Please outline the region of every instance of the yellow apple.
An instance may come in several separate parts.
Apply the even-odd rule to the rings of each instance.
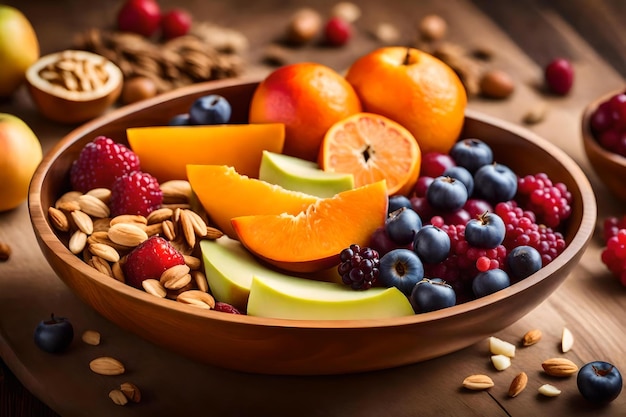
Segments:
[[[0,211],[10,210],[21,204],[27,197],[30,180],[42,158],[42,150],[40,142],[29,126],[19,118],[10,114],[0,113]]]
[[[13,7],[0,4],[0,97],[7,97],[13,94],[24,80],[26,71],[39,57],[40,52],[39,43],[35,32],[31,24],[21,11]]]

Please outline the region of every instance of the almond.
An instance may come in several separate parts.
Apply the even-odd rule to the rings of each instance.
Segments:
[[[465,378],[462,384],[465,388],[472,390],[484,390],[490,388],[494,386],[493,380],[489,377],[485,375],[481,374],[475,374],[469,376]]]
[[[110,376],[123,374],[125,372],[125,368],[123,364],[118,360],[114,358],[106,356],[104,356],[92,360],[89,364],[90,369],[94,372],[101,375],[110,375]]]
[[[508,391],[508,397],[515,397],[521,393],[526,387],[528,382],[528,377],[525,372],[521,372],[512,381]]]
[[[574,374],[578,371],[578,366],[570,360],[565,358],[552,358],[546,360],[542,363],[542,367],[547,374],[552,376],[559,377],[566,377],[570,376]]]
[[[561,390],[560,390],[554,386],[549,384],[544,384],[538,388],[538,392],[543,395],[549,397],[553,397],[557,396],[561,394]]]
[[[117,405],[125,406],[128,402],[128,399],[126,395],[119,389],[114,389],[110,391],[108,395],[111,400]]]
[[[184,180],[170,180],[160,184],[160,188],[163,194],[163,203],[168,204],[182,203],[186,203],[190,200],[192,192],[191,187],[189,182]]]
[[[142,286],[146,292],[152,295],[156,296],[160,298],[165,298],[167,294],[167,291],[159,281],[155,279],[147,279],[142,282]]]
[[[511,364],[511,358],[505,355],[499,354],[497,355],[492,355],[491,357],[491,361],[494,366],[496,370],[501,371],[507,369]]]
[[[192,279],[199,291],[207,292],[209,291],[208,282],[206,276],[202,271],[198,270],[194,270],[190,272]]]
[[[80,230],[86,234],[89,235],[93,233],[93,221],[90,216],[86,213],[82,211],[78,210],[71,211],[71,217],[74,222],[78,228]]]
[[[79,210],[80,208],[77,199],[83,194],[78,191],[70,191],[63,194],[55,203],[54,207],[61,210],[64,210],[63,206],[64,207],[71,205],[73,209],[66,211]]]
[[[199,270],[202,264],[201,261],[198,257],[196,257],[189,255],[183,255],[185,262],[185,263],[189,268],[191,270]]]
[[[113,273],[110,264],[105,260],[98,256],[92,256],[89,260],[89,264],[95,269],[102,273],[111,277],[113,277]]]
[[[83,342],[93,346],[96,346],[100,344],[101,336],[99,332],[92,330],[85,330],[82,335],[81,338]]]
[[[135,384],[129,382],[125,382],[120,385],[120,389],[129,400],[135,403],[139,403],[141,400],[141,393],[139,389]]]
[[[541,330],[537,329],[532,329],[534,330],[530,330],[523,336],[522,341],[523,346],[530,346],[535,344],[541,339],[542,335],[542,334]]]
[[[90,216],[97,218],[105,218],[110,216],[110,210],[107,205],[103,201],[96,197],[89,194],[85,194],[78,197],[78,202],[82,211]]]
[[[153,224],[160,223],[171,218],[173,214],[173,210],[169,208],[160,208],[153,211],[148,215],[147,220],[147,225]]]
[[[574,341],[574,337],[570,330],[568,328],[564,327],[562,331],[561,345],[561,349],[563,353],[565,353],[569,351],[573,347]]]
[[[176,300],[183,303],[195,306],[200,308],[207,309],[211,309],[215,307],[215,299],[209,294],[205,292],[198,290],[190,290],[182,293],[177,296]]]
[[[205,237],[207,234],[207,226],[205,222],[200,215],[195,212],[191,210],[184,210],[186,215],[188,219],[191,223],[196,234],[201,237]]]
[[[107,188],[94,188],[96,189],[89,190],[86,194],[90,195],[97,198],[103,202],[107,204],[110,200],[111,196],[111,190]]]
[[[149,237],[157,235],[161,235],[163,232],[163,227],[162,223],[157,223],[155,224],[150,224],[146,226],[145,231],[146,233]]]
[[[133,224],[139,226],[143,226],[147,225],[147,218],[141,215],[133,215],[126,214],[122,215],[119,215],[111,219],[110,224],[112,226],[116,224],[124,223]]]
[[[515,345],[493,336],[489,338],[489,348],[491,353],[495,355],[501,354],[507,356],[511,358],[515,357]]]
[[[94,243],[89,246],[89,251],[94,255],[99,256],[104,259],[112,263],[119,261],[120,257],[119,253],[112,247],[106,244],[98,243]]]
[[[163,233],[167,240],[173,241],[176,237],[176,230],[173,221],[169,220],[164,220],[162,224]]]
[[[54,207],[49,207],[48,211],[48,215],[52,224],[54,228],[61,232],[65,232],[69,231],[70,226],[69,225],[69,221],[67,217],[64,212]]]
[[[207,233],[205,236],[206,238],[211,240],[215,240],[223,236],[224,234],[222,231],[216,228],[209,226],[207,228]]]
[[[180,265],[176,265],[165,270],[161,275],[159,281],[165,288],[171,290],[175,290],[180,289],[188,285],[191,281],[190,268],[185,264]]]
[[[12,250],[9,244],[2,242],[0,242],[0,261],[6,261],[10,258]]]
[[[194,224],[193,226],[193,221],[190,214],[188,214],[192,211],[186,210],[181,210],[180,215],[180,222],[185,239],[190,247],[194,247],[196,242],[196,234]]]
[[[85,247],[87,243],[87,234],[80,230],[76,230],[71,236],[68,245],[69,248],[72,253],[77,254],[81,253]]]
[[[148,235],[141,226],[139,226],[133,223],[116,223],[111,225],[111,226],[107,233],[110,240],[117,244],[129,247],[133,247],[137,246],[148,239]]]

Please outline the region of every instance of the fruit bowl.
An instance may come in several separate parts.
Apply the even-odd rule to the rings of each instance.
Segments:
[[[603,147],[593,135],[590,122],[592,115],[602,102],[619,93],[623,93],[623,88],[606,94],[596,99],[587,105],[583,113],[581,124],[583,145],[588,159],[597,175],[610,191],[616,196],[623,200],[626,200],[626,186],[623,179],[626,174],[626,158]]]
[[[543,269],[506,289],[479,299],[438,311],[390,319],[362,320],[296,320],[272,319],[207,311],[156,297],[126,285],[95,270],[69,251],[66,244],[55,232],[47,216],[47,210],[61,194],[69,189],[69,168],[83,146],[99,135],[106,135],[117,141],[126,142],[125,129],[129,127],[163,125],[172,117],[190,106],[195,99],[207,94],[221,94],[233,104],[232,122],[246,123],[248,105],[257,83],[253,80],[232,79],[190,86],[111,112],[76,129],[60,141],[44,158],[31,183],[29,202],[31,221],[39,244],[50,265],[70,289],[105,318],[153,343],[198,361],[230,369],[254,373],[307,375],[352,373],[390,368],[431,359],[467,347],[511,325],[546,299],[566,278],[579,261],[592,235],[596,219],[596,201],[588,180],[576,163],[556,146],[517,126],[467,110],[463,136],[480,138],[491,145],[497,158],[520,174],[535,173],[540,170],[566,184],[573,196],[573,212],[563,233],[568,244],[564,252]]]

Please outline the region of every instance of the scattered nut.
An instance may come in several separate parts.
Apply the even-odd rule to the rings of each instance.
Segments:
[[[101,336],[99,332],[92,330],[88,330],[84,331],[81,338],[84,343],[95,346],[99,345],[101,340]]]
[[[513,79],[509,75],[509,74],[501,70],[491,70],[484,73],[480,80],[479,86],[481,93],[483,96],[495,99],[504,99],[509,97],[513,93],[515,86]]]
[[[465,378],[462,384],[465,388],[472,390],[484,390],[490,388],[494,386],[493,380],[489,377],[485,375],[479,374],[474,374],[476,375],[471,375]]]
[[[117,405],[125,406],[128,402],[128,399],[124,393],[120,390],[118,389],[114,389],[109,392],[109,398]]]
[[[285,65],[289,63],[289,51],[285,48],[279,45],[275,44],[271,44],[264,48],[263,55],[263,60],[266,64],[276,66],[280,66]]]
[[[512,381],[508,391],[508,397],[515,397],[518,395],[526,388],[528,380],[528,376],[525,372],[521,372]]]
[[[418,29],[420,34],[423,39],[430,41],[435,41],[443,39],[445,37],[447,30],[447,24],[445,20],[441,17],[433,14],[434,15],[427,15],[420,21]]]
[[[356,22],[361,16],[361,10],[358,5],[350,2],[340,2],[335,4],[331,10],[331,15],[342,19],[347,22],[352,23]]]
[[[560,390],[554,386],[549,384],[544,384],[538,388],[538,392],[543,395],[549,397],[553,397],[557,396],[561,394],[561,390]]]
[[[6,261],[9,259],[12,252],[11,248],[8,244],[4,242],[0,242],[0,261]]]
[[[511,364],[511,358],[505,355],[499,354],[497,355],[492,355],[491,357],[491,361],[494,366],[496,370],[501,371],[507,369]]]
[[[398,29],[393,24],[387,23],[380,23],[373,29],[373,36],[378,40],[386,44],[393,44],[397,43],[400,38],[400,33]]]
[[[317,36],[321,29],[322,25],[322,20],[320,14],[316,11],[310,8],[305,8],[296,12],[292,17],[287,27],[286,34],[286,41],[295,45],[301,45],[310,41]]]
[[[491,353],[495,355],[501,354],[507,356],[511,358],[515,357],[515,345],[492,336],[489,339],[489,348]]]
[[[523,336],[522,341],[523,346],[530,346],[536,344],[542,338],[542,334],[541,330],[537,329],[532,329],[534,330],[530,330]]]
[[[110,376],[123,374],[125,372],[125,368],[123,364],[118,360],[111,357],[104,356],[92,360],[89,364],[90,369],[94,372],[101,375],[106,375]]]
[[[534,105],[526,112],[522,119],[524,123],[529,125],[536,124],[544,120],[547,114],[548,110],[548,106],[546,102],[541,102]]]
[[[542,367],[545,373],[552,376],[559,377],[566,377],[570,376],[574,374],[578,371],[578,366],[569,359],[561,358],[553,358],[546,360],[542,363]]]
[[[141,400],[141,393],[138,387],[134,384],[130,382],[125,382],[120,385],[121,392],[123,392],[127,399],[135,403],[139,403]]]
[[[574,337],[570,330],[568,328],[564,327],[562,331],[561,348],[562,352],[565,353],[569,351],[573,347],[574,341]]]
[[[156,83],[151,78],[143,76],[135,76],[124,82],[121,94],[121,100],[123,104],[129,104],[133,103],[156,96],[158,93],[158,89]]]

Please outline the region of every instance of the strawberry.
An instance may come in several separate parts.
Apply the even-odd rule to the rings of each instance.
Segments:
[[[159,279],[163,272],[173,266],[184,264],[185,262],[183,255],[174,248],[168,241],[161,237],[157,236],[153,236],[139,245],[128,254],[127,259],[122,266],[127,285],[142,289],[142,282],[147,279]]]
[[[91,142],[84,146],[78,157],[73,163],[70,170],[70,180],[73,189],[78,191],[85,192],[95,188],[106,188],[110,189],[116,178],[128,173],[140,170],[140,162],[138,157],[134,152],[123,145],[115,142],[111,139],[104,136],[99,136]]]
[[[111,188],[111,194],[110,207],[112,215],[116,216],[124,214],[136,214],[146,216],[155,209],[159,208],[163,200],[163,195],[160,189],[158,181],[150,174],[139,171],[124,175],[116,179]]]

